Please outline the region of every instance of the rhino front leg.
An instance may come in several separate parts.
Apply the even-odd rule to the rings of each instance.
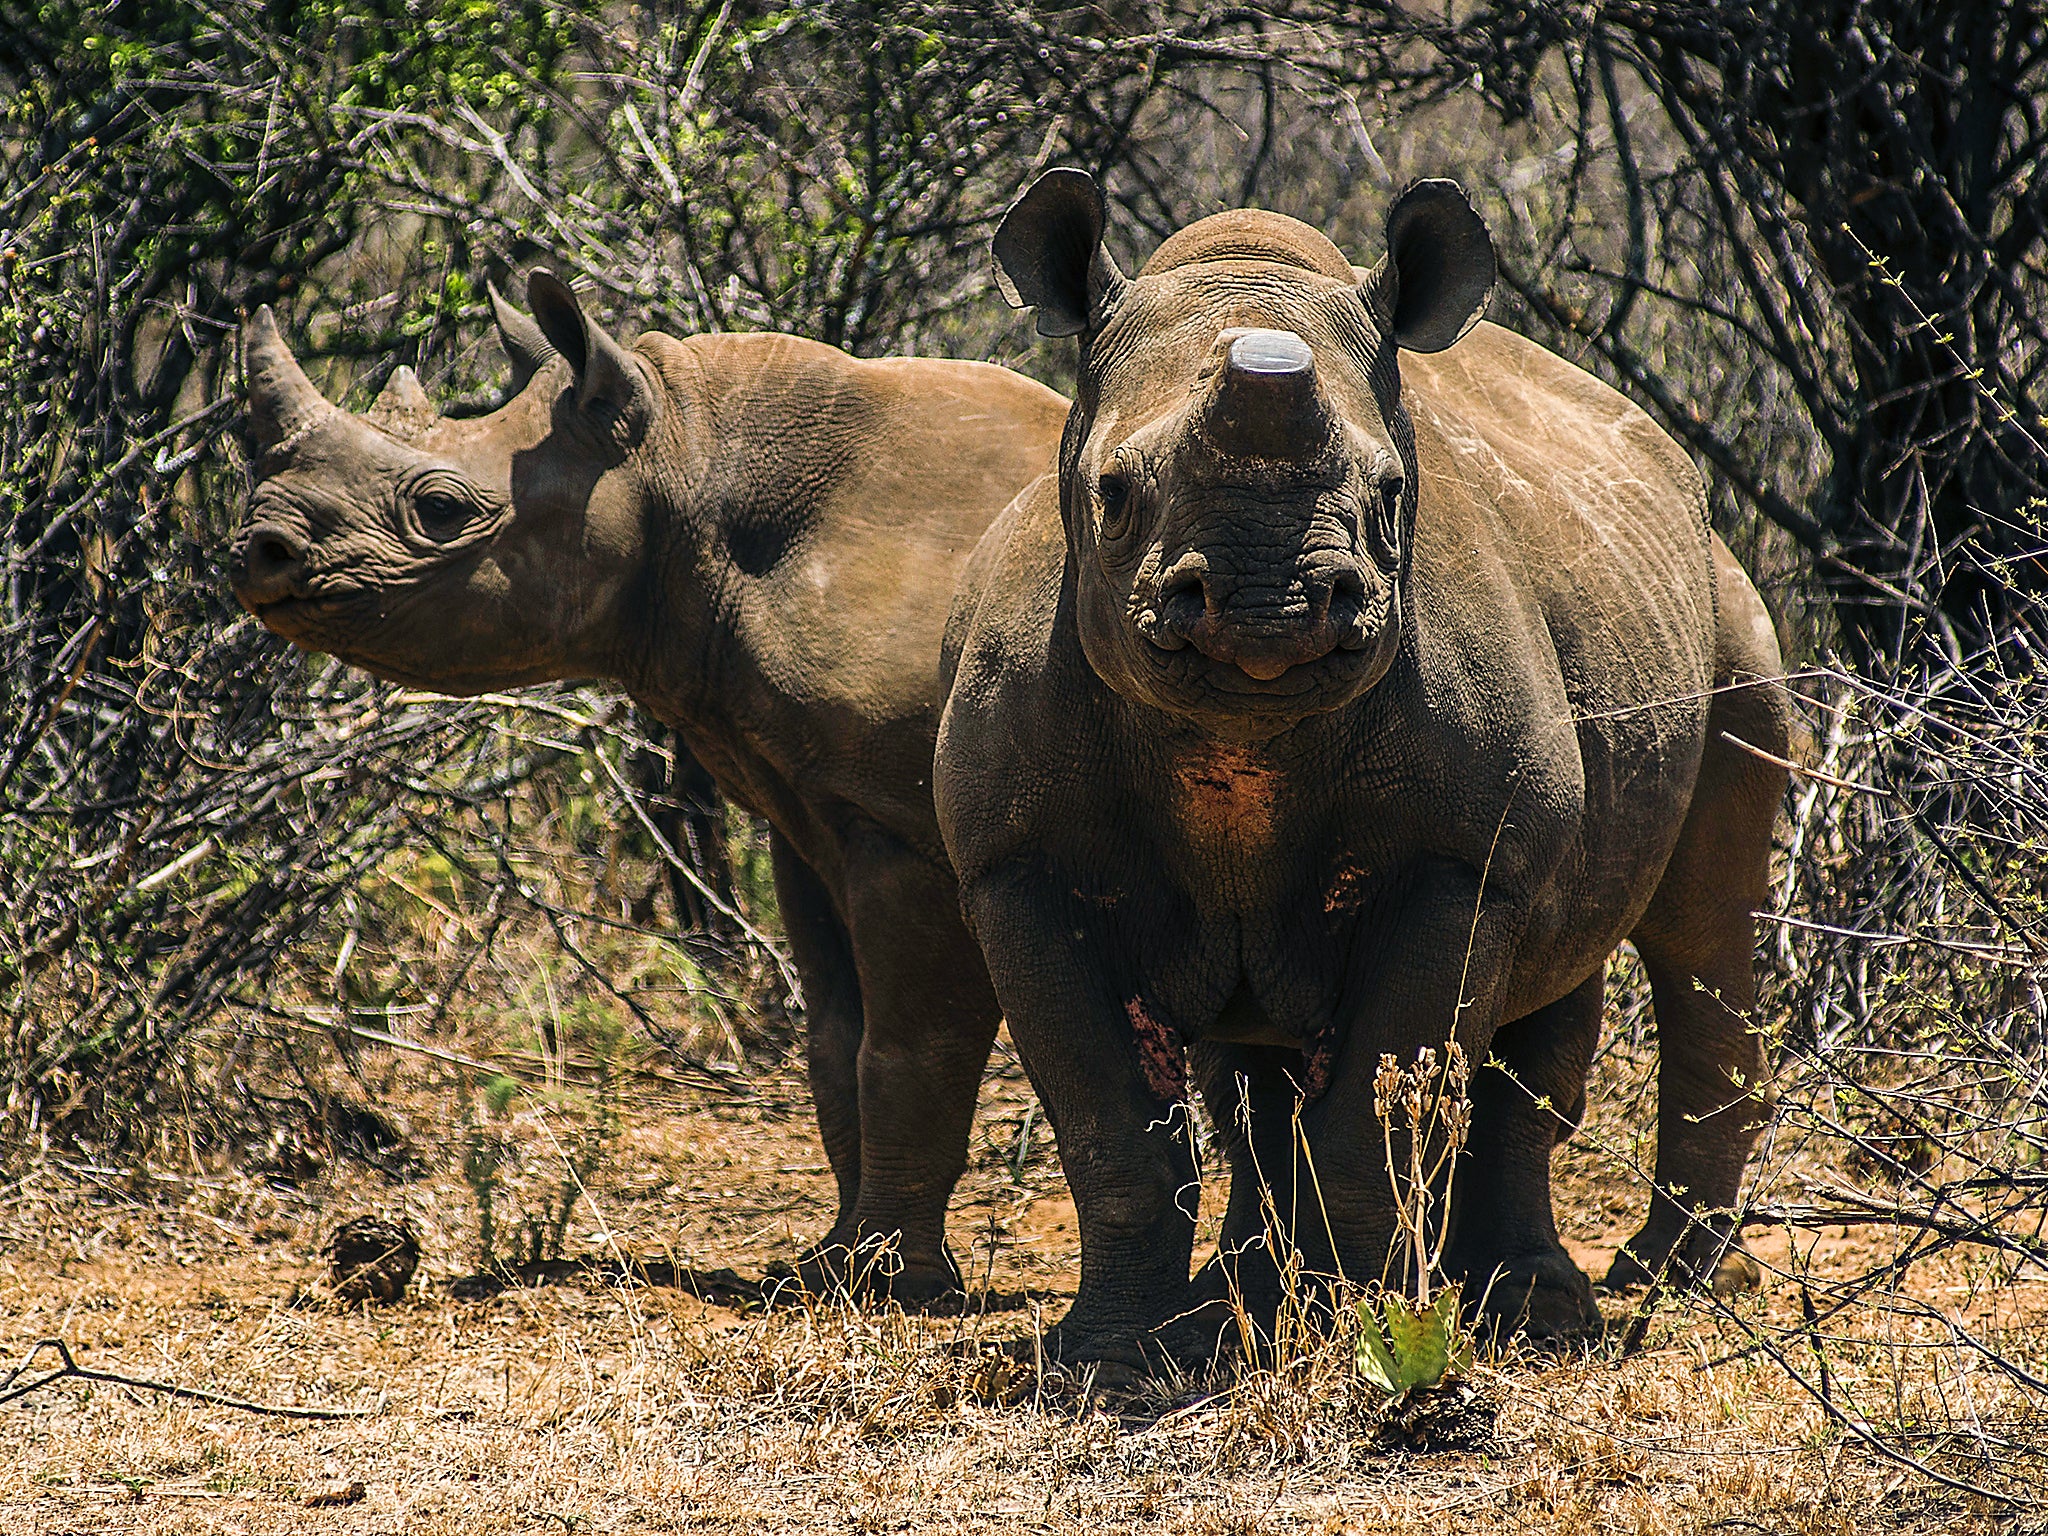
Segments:
[[[1075,1302],[1042,1342],[1048,1358],[1067,1364],[1100,1363],[1140,1371],[1213,1349],[1218,1326],[1191,1318],[1190,1271],[1199,1188],[1185,1085],[1170,1080],[1180,1063],[1156,1020],[1147,1020],[1141,1000],[1120,996],[1108,948],[1071,896],[1071,882],[1011,870],[980,880],[966,896],[1011,1032],[1056,1136],[1059,1156],[1075,1202],[1081,1241],[1081,1278]]]
[[[888,1295],[909,1305],[925,1303],[961,1289],[960,1273],[943,1240],[947,1205],[966,1164],[968,1140],[981,1078],[1000,1018],[984,965],[960,917],[956,883],[950,871],[878,831],[849,841],[846,905],[852,956],[860,984],[862,1024],[856,1061],[859,1143],[852,1216],[799,1267],[807,1286]]]
[[[1273,1339],[1284,1288],[1278,1259],[1280,1234],[1294,1231],[1296,1203],[1303,1161],[1294,1123],[1304,1071],[1302,1053],[1277,1047],[1209,1044],[1193,1046],[1188,1055],[1230,1169],[1228,1201],[1216,1256],[1195,1279],[1201,1296],[1231,1303],[1234,1316],[1238,1306],[1265,1338],[1243,1341],[1259,1349]]]
[[[1409,1288],[1413,1258],[1396,1256],[1399,1227],[1374,1086],[1382,1054],[1411,1070],[1425,1046],[1443,1069],[1449,1041],[1455,1038],[1473,1064],[1485,1062],[1494,1035],[1498,993],[1524,912],[1502,897],[1479,901],[1479,872],[1446,859],[1418,872],[1411,894],[1365,955],[1352,995],[1368,1001],[1350,1023],[1327,1093],[1304,1110],[1305,1170],[1294,1236],[1306,1269],[1360,1283],[1382,1280],[1394,1288]],[[1397,1170],[1408,1169],[1406,1120],[1397,1114],[1393,1144]],[[1431,1226],[1442,1219],[1441,1205],[1432,1203]],[[1442,1127],[1430,1123],[1423,1131],[1435,1141]]]

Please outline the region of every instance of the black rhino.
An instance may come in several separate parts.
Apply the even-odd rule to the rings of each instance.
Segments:
[[[1054,170],[1019,200],[993,243],[1008,294],[1049,334],[1080,338],[1079,386],[1058,463],[995,523],[970,563],[947,635],[949,689],[934,779],[941,824],[1008,1023],[1052,1123],[1078,1208],[1083,1260],[1079,1297],[1046,1343],[1057,1356],[1125,1365],[1214,1348],[1224,1279],[1269,1316],[1279,1297],[1257,1169],[1310,1274],[1380,1277],[1396,1230],[1373,1081],[1379,1061],[1459,1041],[1479,1071],[1444,1266],[1508,1320],[1555,1332],[1597,1320],[1589,1284],[1557,1240],[1549,1186],[1549,1153],[1582,1112],[1607,956],[1631,939],[1651,975],[1660,1042],[1657,1195],[1609,1279],[1712,1267],[1764,1103],[1751,951],[1784,773],[1743,743],[1782,758],[1789,728],[1778,647],[1762,600],[1706,522],[1701,481],[1681,450],[1623,396],[1527,340],[1479,320],[1496,273],[1486,229],[1453,183],[1422,181],[1392,205],[1380,265],[1361,273],[1317,230],[1269,212],[1225,212],[1182,229],[1127,280],[1101,246],[1106,204],[1090,177]],[[1232,1180],[1219,1262],[1191,1282],[1194,1164],[1181,1101],[1190,1069],[1227,1144]]]
[[[492,295],[514,372],[514,397],[493,413],[461,421],[436,415],[409,370],[401,370],[366,419],[335,409],[306,380],[264,307],[243,332],[257,483],[230,558],[238,597],[271,631],[394,680],[458,695],[569,677],[613,679],[678,732],[732,801],[771,822],[776,887],[808,1003],[808,1061],[820,1128],[839,1191],[838,1221],[798,1264],[813,1287],[848,1277],[915,1303],[959,1285],[942,1234],[998,1012],[937,831],[929,785],[943,622],[958,570],[1001,505],[1052,462],[1066,401],[998,366],[939,360],[858,360],[824,345],[785,335],[642,336],[629,350],[588,319],[565,284],[539,271],[529,279],[530,319]]]

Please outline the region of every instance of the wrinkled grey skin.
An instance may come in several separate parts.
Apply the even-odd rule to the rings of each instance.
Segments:
[[[1001,505],[1052,462],[1065,401],[1000,367],[938,360],[861,361],[817,343],[780,335],[644,336],[628,350],[584,317],[566,286],[536,272],[530,319],[495,298],[518,393],[490,416],[439,418],[407,369],[362,419],[328,405],[298,370],[266,308],[244,330],[257,484],[231,556],[237,595],[276,634],[404,683],[459,695],[569,677],[613,679],[679,733],[731,801],[770,820],[778,895],[807,998],[809,1064],[821,1131],[841,1194],[837,1223],[798,1266],[815,1288],[846,1277],[914,1303],[958,1286],[942,1229],[998,1013],[937,832],[929,788],[943,619],[958,570]]]
[[[1777,646],[1761,600],[1704,520],[1701,482],[1679,448],[1624,398],[1529,341],[1478,320],[1495,272],[1486,231],[1451,183],[1418,183],[1390,211],[1387,259],[1361,274],[1316,230],[1270,213],[1224,213],[1179,232],[1130,280],[1101,251],[1101,194],[1078,172],[1050,172],[1013,209],[994,245],[1012,301],[1037,305],[1041,331],[1081,337],[1080,385],[1056,474],[1033,484],[984,537],[955,600],[935,783],[941,823],[1010,1028],[1054,1126],[1080,1217],[1082,1286],[1048,1343],[1057,1356],[1133,1367],[1215,1348],[1226,1281],[1269,1323],[1280,1296],[1260,1184],[1311,1274],[1380,1277],[1396,1230],[1372,1082],[1382,1052],[1410,1064],[1424,1045],[1506,1064],[1475,1077],[1472,1139],[1457,1171],[1447,1268],[1504,1321],[1555,1334],[1598,1321],[1588,1283],[1557,1241],[1548,1156],[1581,1115],[1608,954],[1632,939],[1650,972],[1661,1042],[1657,1174],[1665,1187],[1609,1280],[1712,1270],[1726,1227],[1689,1219],[1732,1202],[1762,1107],[1751,954],[1783,772],[1726,741],[1723,732],[1783,757],[1788,727]],[[1190,1281],[1196,1173],[1181,1101],[1192,1077],[1229,1148],[1230,1194],[1219,1260]]]

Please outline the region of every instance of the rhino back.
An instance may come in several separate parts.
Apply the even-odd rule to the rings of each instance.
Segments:
[[[1416,423],[1426,503],[1417,537],[1500,539],[1517,552],[1531,592],[1542,606],[1569,662],[1574,654],[1590,666],[1617,642],[1631,653],[1628,673],[1583,680],[1583,686],[1629,689],[1647,664],[1654,669],[1665,656],[1682,665],[1712,649],[1714,585],[1710,536],[1699,475],[1678,445],[1625,396],[1530,340],[1488,322],[1445,353],[1402,356],[1404,398]]]

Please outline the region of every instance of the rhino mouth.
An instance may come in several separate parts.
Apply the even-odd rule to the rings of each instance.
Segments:
[[[1370,652],[1340,648],[1293,664],[1268,679],[1254,676],[1234,662],[1219,659],[1190,646],[1173,652],[1148,644],[1139,648],[1155,681],[1173,692],[1210,696],[1222,695],[1249,705],[1308,701],[1323,693],[1352,688],[1367,676],[1376,661]]]
[[[1389,593],[1368,618],[1322,654],[1309,655],[1273,673],[1264,665],[1249,670],[1235,657],[1214,655],[1192,643],[1169,647],[1128,629],[1120,664],[1137,694],[1155,707],[1206,722],[1206,727],[1234,735],[1233,722],[1260,735],[1344,707],[1378,684],[1392,665],[1400,643],[1399,601]]]
[[[342,656],[352,649],[351,640],[359,637],[366,626],[375,624],[383,616],[377,594],[364,588],[341,592],[311,592],[261,599],[241,598],[243,605],[266,629],[294,644]]]
[[[337,614],[360,601],[362,593],[300,593],[261,599],[245,597],[240,600],[253,615],[268,623],[272,620],[308,619]]]

